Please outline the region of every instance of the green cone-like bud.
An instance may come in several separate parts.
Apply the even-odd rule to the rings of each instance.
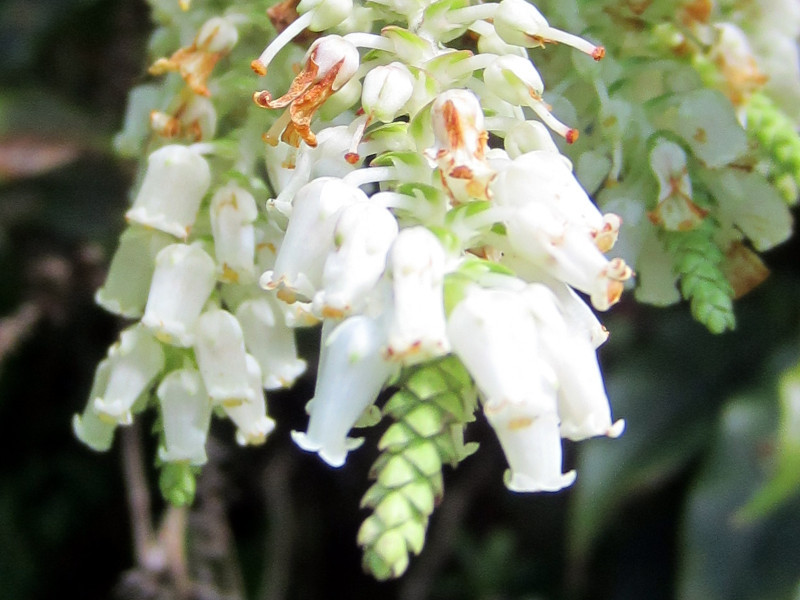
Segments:
[[[768,175],[788,204],[794,204],[797,200],[800,187],[800,138],[791,119],[766,96],[762,94],[754,94],[746,107],[747,134],[766,156],[770,163]]]
[[[721,266],[725,257],[713,239],[717,225],[708,217],[694,230],[683,232],[663,232],[665,247],[674,257],[674,270],[680,277],[680,286],[683,297],[690,301],[691,312],[695,319],[706,326],[713,333],[718,334],[735,327],[735,321],[732,302],[733,290],[722,271]]]
[[[383,411],[395,420],[378,443],[382,453],[372,467],[371,477],[376,480],[363,497],[362,506],[373,509],[373,513],[363,522],[358,535],[358,542],[364,549],[364,569],[382,580],[400,576],[408,567],[410,554],[417,554],[422,550],[429,518],[443,493],[442,465],[445,461],[453,466],[474,451],[476,444],[464,445],[463,426],[472,419],[476,406],[476,393],[473,383],[460,361],[454,356],[447,357],[408,369],[398,383],[400,388],[386,404]]]

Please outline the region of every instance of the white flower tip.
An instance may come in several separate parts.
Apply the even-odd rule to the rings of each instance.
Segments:
[[[513,473],[509,468],[504,475],[505,484],[508,489],[515,492],[556,492],[573,484],[576,478],[576,471],[572,470],[559,476],[552,480],[545,481],[520,473]]]
[[[97,427],[92,428],[90,425],[86,424],[80,414],[73,415],[72,425],[73,433],[79,440],[92,449],[99,452],[107,451],[111,447],[113,440],[113,433],[115,425],[102,423],[108,427],[100,427],[107,431],[99,431]]]
[[[605,435],[610,438],[617,438],[624,432],[626,425],[625,419],[619,419],[609,427]]]
[[[264,443],[267,437],[275,428],[275,421],[271,418],[264,416],[254,423],[248,424],[248,430],[246,431],[240,428],[236,430],[236,441],[240,446],[253,445],[260,445]]]
[[[268,290],[273,290],[279,286],[280,282],[274,280],[274,271],[268,270],[261,275],[259,279],[259,284],[261,288]]]
[[[133,421],[132,413],[127,405],[120,401],[108,401],[99,397],[93,400],[93,407],[101,421],[108,424],[115,423],[121,425],[130,425]]]
[[[348,452],[358,448],[364,443],[364,438],[344,438],[342,444],[337,444],[333,447],[330,445],[324,445],[312,439],[305,433],[297,431],[292,431],[291,436],[296,445],[305,451],[317,453],[321,459],[334,468],[341,468],[345,463]]]
[[[265,373],[263,377],[263,386],[265,390],[275,390],[285,388],[290,388],[294,383],[307,369],[307,364],[305,360],[297,359],[296,360],[287,362],[281,366],[280,372]]]
[[[618,420],[612,424],[608,413],[603,414],[596,412],[588,415],[580,423],[571,423],[568,421],[562,421],[561,426],[561,433],[562,437],[575,441],[579,441],[598,436],[605,436],[611,438],[618,438],[624,431],[626,423],[624,419]]]
[[[180,448],[173,448],[169,450],[163,446],[158,447],[158,456],[161,461],[166,462],[187,462],[193,466],[203,466],[207,461],[207,455],[204,448],[197,449],[190,451]]]
[[[252,60],[251,63],[251,68],[257,75],[261,76],[265,76],[267,73],[267,65],[259,58]]]

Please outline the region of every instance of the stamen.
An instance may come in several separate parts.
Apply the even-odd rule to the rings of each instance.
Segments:
[[[357,47],[393,52],[395,51],[394,44],[387,38],[379,35],[361,32],[352,32],[343,36],[344,39]]]
[[[570,144],[574,143],[579,137],[579,130],[569,127],[552,115],[549,108],[543,100],[532,98],[529,105],[545,124],[558,134],[565,138],[566,142]]]
[[[448,76],[452,79],[458,79],[479,70],[485,69],[499,57],[495,54],[485,53],[481,53],[469,57],[455,64],[452,69],[447,72]]]
[[[359,116],[359,119],[355,126],[355,131],[350,144],[348,151],[345,155],[345,159],[349,164],[353,165],[357,164],[360,159],[358,152],[358,147],[360,144],[364,134],[364,132],[370,121],[371,117],[367,115]]]
[[[397,168],[392,166],[387,166],[383,167],[371,167],[358,169],[346,175],[342,179],[343,182],[354,187],[359,187],[366,184],[394,180],[398,179],[399,174]]]
[[[447,19],[449,23],[458,24],[470,23],[492,18],[496,12],[498,3],[487,3],[485,4],[480,4],[450,11],[447,14]]]
[[[280,135],[290,122],[291,116],[289,110],[285,110],[277,120],[273,124],[266,133],[261,136],[264,142],[274,147],[278,145],[280,139]]]
[[[275,38],[266,48],[259,57],[251,62],[251,67],[254,72],[260,76],[266,75],[268,66],[282,48],[292,41],[296,37],[311,23],[313,11],[309,11],[301,15],[285,29],[279,34]]]
[[[589,55],[596,61],[601,60],[605,55],[605,48],[602,46],[597,46],[579,36],[550,27],[549,27],[540,34],[532,36],[545,42],[563,43]]]

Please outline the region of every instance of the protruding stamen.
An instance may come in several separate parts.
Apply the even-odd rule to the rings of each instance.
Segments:
[[[605,55],[605,48],[602,46],[598,46],[578,36],[552,27],[548,27],[536,36],[544,43],[548,42],[561,43],[568,45],[590,56],[597,61],[601,60]]]
[[[345,155],[345,159],[349,164],[354,165],[358,163],[360,159],[360,155],[358,153],[358,147],[360,144],[364,134],[364,132],[370,121],[370,117],[366,115],[361,115],[355,126],[355,130],[348,151]]]
[[[359,187],[367,184],[398,179],[398,172],[397,168],[390,166],[386,167],[375,167],[363,168],[353,171],[345,176],[342,181],[350,186]]]
[[[375,34],[360,32],[352,32],[343,36],[345,40],[357,47],[386,51],[387,52],[394,52],[395,50],[394,46],[390,40],[385,37]]]
[[[573,143],[578,139],[579,134],[579,130],[569,127],[555,117],[550,111],[550,108],[543,100],[532,100],[529,105],[544,123],[555,132],[563,137],[569,145]]]
[[[271,62],[282,48],[292,41],[296,37],[311,23],[313,12],[310,11],[300,16],[278,35],[274,39],[265,49],[259,57],[251,62],[251,67],[254,72],[261,76],[266,75],[268,67]]]

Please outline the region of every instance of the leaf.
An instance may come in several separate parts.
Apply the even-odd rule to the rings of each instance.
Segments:
[[[758,173],[749,173],[734,169],[725,169],[720,171],[705,171],[701,176],[714,195],[718,203],[717,217],[725,229],[734,224],[752,242],[754,247],[760,251],[766,250],[785,241],[791,236],[793,221],[790,211],[777,191]]]
[[[795,498],[800,494],[800,365],[783,374],[779,386],[779,392],[781,408],[781,415],[778,431],[778,445],[775,469],[767,484],[757,491],[747,504],[738,511],[737,518],[741,523],[748,523],[765,517],[773,513],[778,507]]]
[[[673,130],[684,139],[696,157],[711,168],[721,167],[735,160],[747,150],[746,134],[737,120],[732,106],[725,96],[716,91],[705,89],[682,94],[676,109],[667,113],[668,128]]]
[[[643,224],[649,233],[644,240],[636,261],[637,285],[635,296],[638,301],[652,304],[658,306],[666,306],[681,301],[681,295],[676,285],[678,277],[673,270],[673,258],[664,248],[657,236],[655,228]]]

